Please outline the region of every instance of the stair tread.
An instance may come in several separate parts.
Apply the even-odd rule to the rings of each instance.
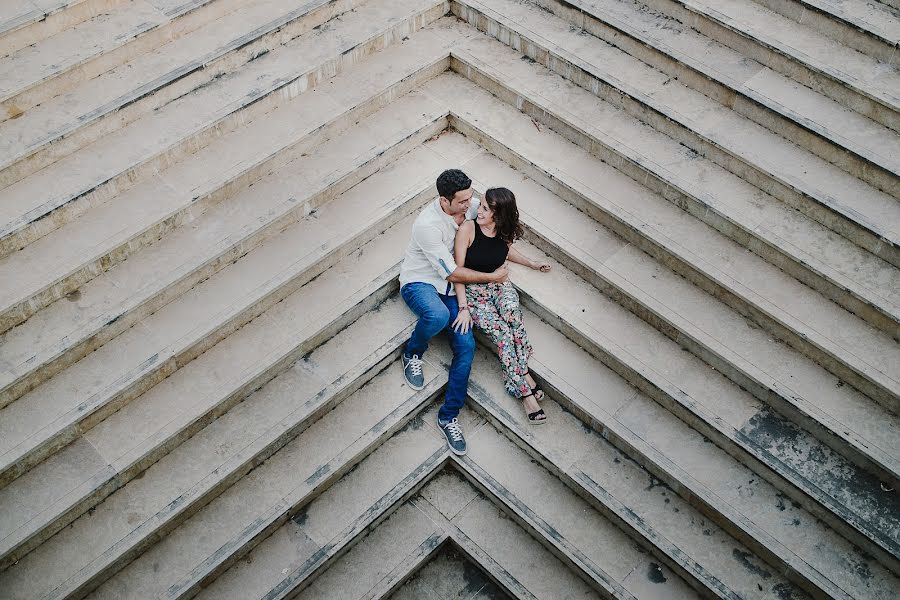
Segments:
[[[760,379],[771,388],[780,391],[830,431],[896,477],[900,475],[900,452],[898,446],[900,423],[896,417],[858,391],[841,383],[822,385],[826,381],[837,381],[825,369],[748,323],[744,317],[690,283],[533,181],[516,172],[496,158],[486,156],[475,163],[470,176],[479,181],[503,181],[517,191],[518,205],[526,225],[542,234],[552,236],[552,242],[580,260],[625,293],[634,297],[651,311],[693,337],[699,337],[706,346],[726,357],[728,362]],[[599,164],[594,167],[593,190],[612,189],[618,187]],[[735,244],[731,244],[730,253],[739,255],[744,252]],[[559,173],[560,180],[565,181],[565,173]]]
[[[730,519],[738,519],[763,544],[807,571],[828,578],[835,590],[843,589],[851,597],[890,598],[896,581],[889,571],[868,557],[810,513],[795,505],[775,488],[642,393],[623,393],[624,383],[607,384],[608,379],[622,379],[526,309],[526,323],[535,351],[533,366],[538,376],[554,375],[572,388],[573,400],[611,434],[631,445],[640,443],[636,451],[664,467],[692,495],[698,495]],[[530,298],[531,291],[568,318],[586,322],[581,331],[596,340],[602,336],[631,354],[658,358],[653,366],[692,394],[692,389],[707,389],[703,399],[721,402],[743,397],[750,407],[757,403],[693,357],[686,356],[676,344],[651,331],[648,326],[601,297],[598,292],[556,264],[555,275],[546,278],[517,269],[511,277]],[[580,460],[577,465],[601,484],[608,482],[591,457]],[[721,418],[738,425],[748,412],[730,407],[721,411]],[[566,308],[549,298],[560,296],[560,290],[565,290]],[[651,334],[655,341],[639,341],[641,330]],[[522,248],[533,259],[542,256],[537,250]],[[582,289],[585,298],[593,297],[590,307],[581,300]],[[872,577],[855,569],[864,564]],[[717,389],[731,388],[731,392],[713,392]],[[563,438],[550,437],[558,446]],[[552,280],[566,273],[564,281]]]
[[[492,348],[481,347],[477,354],[471,380],[476,390],[475,400],[508,428],[504,433],[517,437],[553,468],[549,472],[503,435],[490,435],[485,427],[472,437],[467,457],[486,470],[516,498],[526,504],[552,527],[580,548],[592,548],[598,541],[596,521],[604,518],[568,487],[573,487],[612,510],[631,527],[640,526],[662,553],[666,552],[671,560],[688,561],[710,581],[709,586],[719,598],[755,597],[763,586],[768,594],[775,588],[794,587],[776,573],[766,577],[752,566],[769,567],[752,552],[680,497],[668,486],[643,469],[553,401],[541,402],[549,420],[543,427],[532,427],[527,423],[520,404],[504,392],[502,372]],[[637,391],[600,364],[594,364],[594,370],[582,374],[601,386],[592,389],[607,396],[613,396],[626,403]],[[553,350],[535,345],[536,364]],[[628,543],[608,548],[623,552],[622,559],[630,558]],[[612,557],[594,560],[598,565],[617,564]],[[624,562],[623,578],[636,569],[632,564]],[[669,567],[660,567],[667,579],[672,573]],[[641,565],[640,574],[650,572],[648,565]],[[535,322],[536,317],[528,320],[526,328]],[[595,483],[594,487],[585,486],[585,481]],[[584,352],[573,347],[576,356]],[[736,560],[738,554],[748,561]],[[567,488],[558,478],[565,479]]]
[[[51,216],[54,210],[82,197],[125,172],[161,154],[244,109],[268,94],[294,84],[297,90],[286,98],[306,89],[306,81],[297,79],[384,28],[394,17],[408,14],[413,6],[421,7],[433,4],[423,0],[405,0],[401,3],[385,3],[380,0],[365,11],[366,5],[342,22],[339,29],[347,35],[333,35],[333,31],[314,30],[246,65],[236,72],[232,72],[89,144],[74,154],[67,156],[0,191],[0,236],[5,237],[18,231],[39,219]],[[411,62],[403,53],[393,52],[395,61]],[[419,37],[410,40],[415,44],[425,44]],[[288,100],[276,109],[293,103]],[[423,47],[422,54],[429,52]]]
[[[113,319],[119,319],[137,307],[164,292],[170,286],[237,246],[246,247],[246,240],[301,206],[303,215],[318,207],[317,195],[352,171],[441,116],[436,104],[420,96],[407,95],[362,121],[346,134],[320,145],[315,154],[298,158],[235,196],[209,209],[189,224],[181,227],[82,286],[77,300],[61,299],[35,314],[24,323],[0,335],[0,364],[5,366],[0,375],[0,390],[24,378],[61,353],[98,333]]]
[[[900,16],[898,12],[881,3],[864,0],[800,0],[800,4],[811,7],[846,22],[886,43],[896,45],[900,40]]]
[[[155,521],[168,515],[153,516],[177,498],[198,486],[205,488],[227,480],[242,454],[256,452],[326,399],[318,391],[341,380],[345,373],[409,324],[410,317],[396,299],[379,311],[372,312],[264,386],[254,397],[241,403],[166,455],[141,477],[135,479],[88,514],[20,560],[19,564],[0,574],[5,588],[25,593],[33,584],[47,591],[64,582],[59,579],[28,583],[30,565],[59,562],[66,581],[78,570],[91,568],[103,558],[116,559],[117,545],[137,543],[125,539],[138,523],[130,513],[138,509],[139,522],[152,529]],[[347,257],[328,272],[273,307],[191,363],[82,436],[99,457],[117,471],[134,463],[148,447],[161,443],[178,427],[184,427],[230,386],[236,386],[247,373],[274,364],[285,349],[297,344],[320,319],[327,322],[343,313],[341,296],[350,297],[389,268],[395,263],[400,238],[389,231],[355,254]],[[76,562],[59,560],[72,548],[83,547]],[[184,394],[188,390],[195,394],[194,406],[184,404]],[[95,536],[99,516],[111,525]],[[400,234],[410,227],[408,220],[395,227]],[[341,436],[337,430],[328,430],[328,435]],[[359,422],[354,428],[375,424]],[[347,349],[348,340],[356,341]]]
[[[881,62],[846,46],[814,30],[803,26],[757,4],[738,2],[734,0],[718,0],[713,4],[703,0],[678,0],[691,10],[707,16],[767,46],[772,47],[818,72],[825,73],[865,95],[875,99],[896,111],[900,108],[900,76],[891,65]]]
[[[194,201],[218,189],[253,166],[300,141],[307,135],[347,113],[366,99],[375,97],[392,82],[399,81],[406,75],[434,62],[445,52],[442,42],[426,35],[414,36],[404,48],[389,48],[362,65],[357,65],[334,78],[329,83],[280,106],[248,124],[220,138],[151,179],[143,181],[111,200],[90,210],[76,219],[30,244],[20,251],[0,259],[0,276],[16,274],[20,285],[0,291],[0,306],[9,307],[19,306],[36,294],[43,293],[59,281],[133,239],[147,228],[190,209]],[[158,117],[152,121],[134,123],[158,132],[167,129]],[[117,135],[123,143],[135,147],[132,135]],[[183,113],[178,117],[197,121],[197,115]],[[159,194],[161,183],[168,193]]]
[[[739,254],[741,262],[751,264],[752,268],[735,269],[732,265],[737,258],[730,251],[725,256],[719,257],[719,248],[729,248],[732,243],[717,232],[622,174],[611,173],[617,188],[603,188],[602,196],[609,199],[609,206],[648,234],[664,241],[664,245],[704,271],[709,272],[724,285],[749,297],[755,305],[761,306],[828,347],[830,352],[868,372],[896,390],[900,390],[900,382],[894,380],[898,358],[897,344],[888,336],[876,330],[810,289],[747,252]],[[590,186],[599,162],[596,158],[586,156],[583,150],[570,144],[563,155],[558,147],[547,144],[552,132],[539,131],[514,108],[500,101],[484,90],[454,74],[446,74],[427,83],[422,89],[436,98],[445,97],[447,87],[466,88],[467,93],[454,98],[455,112],[465,118],[470,114],[497,139],[528,140],[528,160],[554,166],[555,170],[565,169],[580,186]],[[621,113],[592,111],[584,128],[599,133],[607,123],[614,125],[625,120]],[[584,89],[566,89],[566,95],[559,94],[556,106],[566,105],[569,113],[580,106],[588,106],[580,96]],[[623,138],[635,143],[638,134],[650,140],[649,151],[662,141],[651,131],[640,127],[634,135]],[[884,269],[884,275],[890,279],[900,278],[896,269]],[[629,202],[613,204],[615,198],[627,195]],[[513,76],[518,75],[510,63],[502,66]],[[685,168],[702,160],[685,160]],[[494,57],[501,55],[498,48],[490,46]],[[560,166],[560,156],[566,156],[566,165]]]
[[[420,187],[411,193],[399,185],[409,186],[409,179],[390,183],[388,169],[354,194],[347,194],[344,202],[335,201],[290,227],[277,237],[255,249],[241,260],[218,273],[105,345],[20,398],[2,410],[2,466],[9,468],[82,420],[90,413],[103,407],[125,389],[181,351],[203,341],[205,337],[323,259],[329,253],[352,241],[362,232],[371,231],[372,224],[398,218],[394,215],[411,196],[428,187],[431,173],[439,174],[444,159],[439,154],[425,151],[400,167],[419,176]],[[367,190],[393,190],[377,205],[363,192]]]
[[[239,598],[262,597],[285,577],[285,573],[312,569],[321,550],[334,552],[357,540],[345,538],[350,526],[357,523],[361,525],[390,507],[376,504],[423,464],[432,460],[431,456],[446,447],[446,442],[426,423],[437,411],[432,407],[413,417],[407,426],[387,440],[363,461],[358,468],[343,477],[321,495],[303,507],[286,522],[247,554],[244,560],[239,561],[218,577],[198,594],[197,598]],[[397,544],[409,543],[405,536],[397,536]],[[395,513],[390,513],[389,522]]]
[[[163,540],[115,575],[93,594],[93,598],[122,597],[123,593],[135,597],[160,597],[193,567],[214,554],[235,537],[240,539],[245,529],[262,521],[274,520],[315,491],[327,487],[326,480],[336,472],[349,469],[355,462],[352,455],[383,442],[381,426],[392,427],[394,422],[403,423],[403,417],[394,414],[420,395],[398,383],[403,379],[399,361],[394,361],[390,366],[287,444],[264,463],[246,475],[166,536]],[[344,528],[345,522],[332,522],[331,528]],[[156,474],[150,469],[141,483]],[[116,515],[116,520],[122,520],[121,508]],[[437,450],[437,440],[429,440]]]
[[[640,10],[631,3],[618,0],[582,0],[585,7],[633,35],[718,81],[762,103],[767,107],[807,126],[894,173],[900,173],[900,135],[884,126],[714,40],[707,37],[675,20],[649,10]],[[793,151],[794,158],[803,157],[808,164],[803,169],[798,165],[765,159],[772,157],[759,156],[771,173],[783,171],[814,189],[824,183],[813,175],[828,174],[837,187],[833,196],[843,199],[842,189],[865,191],[865,195],[851,197],[855,202],[876,204],[869,209],[876,210],[879,197],[875,190],[849,176],[843,176],[822,160],[809,160],[805,153]],[[739,152],[743,149],[728,138],[727,121],[718,128],[698,129],[705,134],[718,133],[727,141],[732,141],[733,150]],[[770,134],[767,138],[760,128],[752,128],[755,137],[775,141],[771,145],[784,151],[791,146]],[[675,83],[677,88],[684,87],[679,82],[668,82],[667,87]],[[731,121],[742,122],[736,113]],[[825,185],[820,191],[836,189]]]
[[[143,0],[133,0],[28,47],[19,50],[0,60],[0,99],[6,100],[85,61],[109,51],[152,29],[169,22],[168,18],[151,3]]]
[[[25,112],[21,117],[0,123],[0,152],[5,159],[5,164],[10,164],[76,131],[81,127],[161,89],[193,72],[209,68],[211,63],[254,39],[277,29],[291,20],[301,18],[328,4],[331,0],[322,0],[287,9],[283,3],[258,1],[229,13],[201,27],[110,70]]]
[[[567,22],[549,15],[535,7],[516,3],[511,0],[482,0],[482,4],[492,7],[518,30],[525,29],[547,41],[555,52],[564,53],[569,59],[664,114],[751,164],[824,203],[835,207],[864,226],[882,235],[896,245],[900,245],[900,234],[891,224],[900,223],[900,206],[894,198],[748,119],[708,97],[599,39],[572,30]],[[884,127],[877,127],[879,154],[885,158],[879,162],[894,173],[900,174],[900,135]],[[669,36],[681,37],[663,27],[670,27],[668,21],[657,18],[662,23],[655,26]],[[633,8],[625,18],[633,23],[632,14],[645,15]],[[669,166],[659,158],[653,157],[660,165]],[[622,130],[619,139],[628,140]],[[708,52],[710,44],[703,44],[703,48]],[[803,114],[814,112],[806,109]]]

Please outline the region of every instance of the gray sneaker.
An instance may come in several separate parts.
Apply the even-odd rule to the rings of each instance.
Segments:
[[[438,418],[437,423],[447,439],[448,445],[451,451],[456,454],[461,456],[466,454],[466,442],[464,438],[462,430],[457,418],[454,418],[448,422],[444,423]]]
[[[403,371],[405,379],[408,385],[415,390],[422,390],[425,384],[423,370],[422,366],[423,362],[416,354],[409,358],[404,355],[402,355]]]

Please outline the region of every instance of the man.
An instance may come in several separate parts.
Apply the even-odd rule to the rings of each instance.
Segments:
[[[469,310],[467,306],[459,307],[453,289],[453,283],[481,283],[506,281],[508,271],[504,265],[492,273],[483,273],[456,265],[452,253],[456,231],[466,218],[466,213],[472,203],[472,180],[457,168],[443,171],[437,180],[438,198],[423,209],[413,224],[411,240],[406,251],[400,272],[401,296],[409,307],[419,318],[415,329],[405,348],[402,359],[406,382],[414,389],[421,390],[425,383],[422,358],[432,337],[447,328],[453,355],[444,402],[438,413],[438,425],[445,436],[451,451],[459,455],[466,454],[466,444],[457,416],[466,399],[468,379],[474,354],[475,343],[472,330],[461,333],[448,326],[456,320],[459,311]]]

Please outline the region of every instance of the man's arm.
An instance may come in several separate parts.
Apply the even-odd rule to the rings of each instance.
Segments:
[[[443,242],[440,231],[434,227],[425,227],[413,231],[413,236],[425,255],[442,278],[452,283],[485,283],[506,281],[507,271],[505,265],[491,273],[484,273],[463,267],[457,266],[453,256]]]
[[[446,279],[452,283],[461,283],[465,284],[476,283],[497,283],[506,281],[508,274],[507,266],[503,265],[496,270],[490,273],[486,273],[462,267],[457,267]]]

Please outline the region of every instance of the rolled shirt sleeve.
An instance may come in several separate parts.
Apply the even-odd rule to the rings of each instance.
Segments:
[[[418,228],[414,228],[413,237],[425,256],[440,275],[442,279],[446,280],[457,268],[454,258],[442,238],[441,232],[437,227],[431,226],[425,226]]]

